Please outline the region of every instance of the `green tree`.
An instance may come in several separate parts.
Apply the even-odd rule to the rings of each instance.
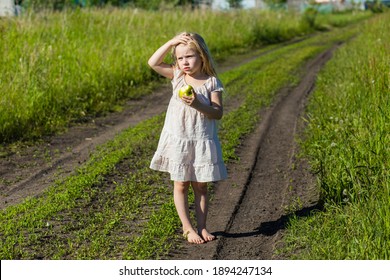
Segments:
[[[198,5],[201,2],[197,0],[30,0],[25,2],[27,2],[27,6],[32,7],[36,9],[49,9],[60,10],[67,7],[83,6],[102,6],[109,5],[121,7],[126,5],[149,10],[158,10],[163,4],[169,6],[187,6],[192,5],[193,7]]]
[[[229,0],[227,1],[228,3],[230,8],[242,8],[242,0]]]
[[[287,0],[264,0],[265,3],[271,5],[271,6],[274,5],[283,4],[287,3]]]

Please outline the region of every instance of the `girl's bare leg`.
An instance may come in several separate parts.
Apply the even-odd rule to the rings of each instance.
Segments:
[[[195,197],[195,207],[197,220],[197,224],[198,234],[202,237],[204,241],[211,241],[215,239],[215,236],[209,233],[206,228],[206,223],[208,211],[208,196],[207,183],[193,182],[191,182],[194,191]]]
[[[194,243],[199,244],[204,243],[204,240],[198,235],[194,229],[191,224],[189,212],[188,197],[188,193],[190,182],[180,182],[174,181],[174,201],[178,215],[182,223],[183,229],[183,233],[186,238],[190,243]]]

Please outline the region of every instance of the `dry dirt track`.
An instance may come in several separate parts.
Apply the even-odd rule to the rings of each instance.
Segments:
[[[229,179],[215,185],[212,202],[210,206],[208,222],[209,228],[217,237],[217,241],[199,245],[191,245],[183,241],[182,248],[167,257],[173,259],[272,259],[274,250],[280,238],[287,221],[285,207],[299,197],[303,208],[295,214],[304,215],[312,209],[317,207],[317,194],[314,187],[313,178],[307,170],[305,163],[295,157],[296,148],[295,137],[301,126],[300,117],[304,110],[306,98],[313,88],[317,72],[331,56],[335,46],[309,62],[299,85],[293,88],[286,88],[281,91],[273,105],[262,112],[262,120],[255,132],[245,140],[239,150],[240,162],[229,164]],[[0,209],[16,203],[28,196],[39,194],[57,178],[73,171],[81,163],[87,159],[91,149],[110,139],[118,132],[141,121],[166,110],[170,88],[165,86],[161,91],[130,104],[123,111],[70,128],[66,133],[45,140],[38,145],[26,147],[21,151],[13,151],[9,149],[7,155],[0,157]]]

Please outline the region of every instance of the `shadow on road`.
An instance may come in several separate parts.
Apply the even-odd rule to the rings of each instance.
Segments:
[[[306,217],[317,211],[323,211],[323,204],[319,202],[319,203],[309,207],[303,208],[299,210],[292,213],[281,216],[278,220],[272,221],[262,222],[259,227],[255,228],[252,232],[234,233],[224,232],[218,231],[213,233],[216,237],[231,238],[241,238],[261,235],[270,236],[274,236],[277,232],[286,228],[291,218],[296,217]]]

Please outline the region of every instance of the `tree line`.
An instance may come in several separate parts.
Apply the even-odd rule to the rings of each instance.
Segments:
[[[18,2],[23,2],[24,6],[36,9],[46,9],[61,10],[66,8],[85,7],[102,7],[107,6],[124,7],[124,6],[136,8],[140,8],[150,10],[157,10],[162,7],[180,7],[186,6],[194,8],[201,6],[211,6],[214,0],[27,0],[23,1],[19,0]],[[240,8],[243,0],[226,0],[230,7],[235,8]]]

